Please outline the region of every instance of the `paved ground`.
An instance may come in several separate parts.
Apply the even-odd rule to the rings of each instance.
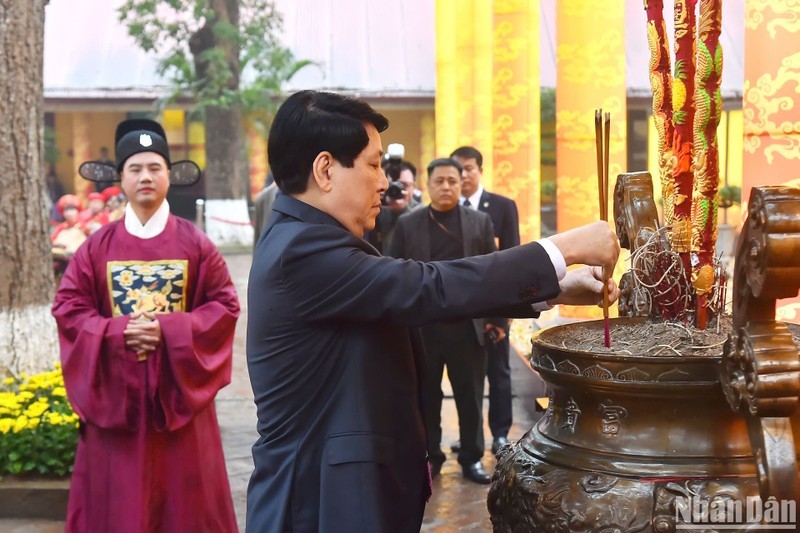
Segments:
[[[234,348],[234,369],[232,383],[220,392],[217,399],[217,407],[227,465],[239,527],[243,532],[245,523],[246,487],[253,468],[250,448],[256,438],[255,422],[256,414],[245,361],[246,287],[251,258],[248,254],[227,254],[226,258],[240,298],[243,312],[237,326]],[[441,476],[434,481],[434,494],[426,510],[422,531],[427,532],[445,533],[460,531],[491,531],[491,525],[486,506],[487,486],[480,486],[465,480],[452,453],[444,464]],[[520,438],[532,425],[536,414],[533,409],[534,398],[542,392],[541,381],[533,374],[522,359],[512,354],[512,376],[514,392],[514,425],[508,437],[513,440]],[[63,531],[63,522],[0,520],[0,532],[17,533],[53,533]],[[443,401],[443,449],[449,450],[449,444],[458,438],[457,416],[454,403],[451,396]],[[494,468],[494,458],[488,450],[483,461],[489,472]],[[491,445],[491,436],[487,425],[485,428],[487,446]],[[448,394],[450,385],[445,381],[443,388]]]

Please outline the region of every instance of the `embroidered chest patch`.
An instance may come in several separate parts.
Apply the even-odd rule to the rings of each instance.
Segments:
[[[147,262],[135,261],[112,261],[107,263],[107,276],[109,293],[114,317],[132,314],[137,312],[164,313],[186,311],[186,288],[188,260],[165,260]]]

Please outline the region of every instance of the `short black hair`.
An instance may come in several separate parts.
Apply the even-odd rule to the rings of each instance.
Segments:
[[[410,162],[405,160],[401,160],[399,164],[400,171],[405,170],[410,170],[416,180],[417,171],[416,167]],[[386,171],[390,167],[391,163],[391,159],[384,158],[381,163],[381,167]]]
[[[430,162],[427,167],[427,173],[429,178],[434,169],[439,167],[446,166],[451,166],[457,169],[460,176],[462,170],[462,166],[459,162],[452,158],[437,158]]]
[[[466,159],[475,158],[478,167],[482,168],[483,164],[482,153],[475,148],[471,146],[462,146],[453,151],[450,155],[451,158],[457,157],[462,159]]]
[[[401,164],[401,170],[410,170],[415,179],[417,174],[417,170],[416,168],[411,162],[407,161],[404,160]]]
[[[380,133],[388,128],[388,120],[364,101],[333,93],[309,90],[295,92],[280,106],[273,120],[268,139],[268,157],[271,170],[278,187],[284,194],[299,194],[305,192],[312,169],[313,162],[319,153],[327,151],[345,167],[352,167],[356,158],[370,142],[364,124],[372,124]]]

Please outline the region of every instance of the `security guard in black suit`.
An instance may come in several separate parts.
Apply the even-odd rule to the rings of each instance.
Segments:
[[[486,191],[481,184],[483,157],[478,150],[470,146],[461,146],[450,155],[462,164],[462,205],[487,213],[491,219],[498,249],[503,250],[520,245],[519,218],[517,205],[512,199]],[[509,335],[510,320],[505,320],[503,324],[487,324],[487,338],[485,345],[487,353],[487,375],[489,382],[489,407],[488,418],[490,430],[493,436],[492,453],[496,454],[500,447],[508,442],[507,436],[512,424],[512,396],[509,357],[510,350]]]

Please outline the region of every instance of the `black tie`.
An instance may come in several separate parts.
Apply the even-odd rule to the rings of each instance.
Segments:
[[[463,206],[469,208],[471,207],[471,205],[468,199],[465,199]]]

